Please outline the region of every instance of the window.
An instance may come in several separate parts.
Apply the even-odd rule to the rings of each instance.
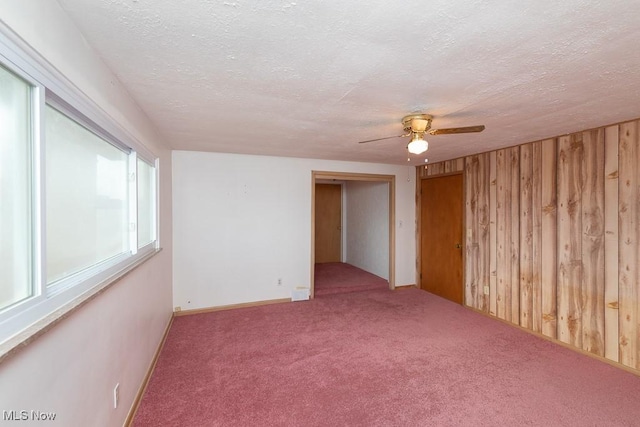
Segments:
[[[0,32],[0,344],[36,322],[55,312],[60,313],[107,285],[157,250],[157,169],[155,157],[101,110],[42,61],[33,59]]]
[[[46,283],[50,284],[129,250],[128,163],[128,154],[110,144],[53,108],[47,105],[45,118],[46,164]]]
[[[0,272],[0,309],[11,306],[32,296],[34,292],[32,284],[33,254],[31,242],[32,238],[31,172],[32,120],[32,86],[4,68],[0,67]]]

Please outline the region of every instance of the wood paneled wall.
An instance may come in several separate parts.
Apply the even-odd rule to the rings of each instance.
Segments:
[[[476,220],[472,222],[466,221],[466,228],[465,289],[465,303],[484,311],[488,309],[488,296],[484,291],[490,279],[489,264],[489,230],[490,222],[489,213],[490,157],[487,153],[466,158],[464,179],[465,191],[465,218],[472,217]]]
[[[619,274],[618,291],[618,301],[607,301],[607,303],[618,303],[620,361],[625,365],[640,369],[640,306],[639,302],[640,292],[639,286],[640,280],[640,247],[639,233],[640,225],[640,190],[640,176],[639,169],[640,165],[639,122],[631,122],[619,126],[619,154],[618,203],[619,208],[618,237]]]
[[[464,170],[464,166],[465,158],[460,158],[421,166],[418,167],[419,174],[419,178],[423,178],[427,177],[432,176],[450,173],[461,172]]]
[[[575,347],[640,370],[640,120],[471,156],[464,158],[466,251],[465,256],[465,302],[469,306]],[[442,162],[433,172],[439,172],[446,162]]]

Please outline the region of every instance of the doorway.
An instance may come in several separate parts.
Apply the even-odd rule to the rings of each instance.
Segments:
[[[462,173],[422,179],[420,191],[420,288],[424,290],[452,301],[459,304],[463,303],[463,180]]]
[[[375,182],[387,183],[388,191],[388,285],[390,289],[395,289],[395,179],[395,175],[384,175],[370,174],[312,171],[312,198],[311,251],[311,260],[310,297],[313,298],[315,294],[315,265],[317,257],[316,250],[316,229],[317,225],[316,212],[316,196],[317,184],[324,184],[331,181],[352,181]]]

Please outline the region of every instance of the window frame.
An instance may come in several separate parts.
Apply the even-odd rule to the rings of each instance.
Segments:
[[[137,179],[139,171],[138,168],[138,160],[148,164],[153,170],[154,183],[153,194],[153,199],[151,200],[151,204],[154,208],[156,213],[153,219],[152,227],[154,234],[154,239],[142,246],[138,245],[139,231],[138,229],[135,230],[137,251],[147,251],[149,247],[158,241],[159,237],[159,212],[159,206],[158,202],[159,198],[159,177],[158,173],[159,159],[149,160],[142,156],[138,156],[134,160],[136,164],[136,189],[135,187],[136,195],[135,199],[138,204],[139,202],[137,191]],[[139,213],[136,207],[135,215],[136,213],[136,224],[138,224],[138,217]]]
[[[85,302],[93,298],[120,278],[155,254],[160,251],[159,214],[159,158],[135,138],[130,132],[98,106],[63,75],[9,29],[0,22],[0,64],[30,85],[32,102],[30,115],[31,127],[30,168],[31,200],[31,296],[23,300],[0,309],[0,361],[12,351],[53,325]],[[46,272],[46,158],[45,111],[47,104],[105,141],[128,154],[129,208],[129,251],[102,261],[80,271],[48,284]],[[131,224],[137,224],[137,159],[142,159],[154,167],[155,175],[155,239],[141,248],[137,247],[137,226],[132,230]]]
[[[29,199],[29,224],[31,241],[30,248],[31,261],[30,265],[31,271],[30,296],[0,309],[0,322],[2,322],[4,311],[18,307],[28,307],[41,298],[47,289],[42,287],[41,272],[38,266],[44,258],[41,230],[43,225],[44,218],[42,214],[42,200],[40,196],[42,191],[44,167],[42,145],[43,130],[41,126],[41,105],[44,101],[45,87],[30,76],[22,72],[12,63],[6,60],[0,51],[0,65],[7,70],[26,82],[30,87],[30,104],[31,108],[28,119],[30,124],[28,155],[30,192]]]

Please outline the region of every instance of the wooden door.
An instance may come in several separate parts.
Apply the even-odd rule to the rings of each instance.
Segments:
[[[315,263],[336,262],[341,262],[341,185],[337,184],[316,184],[315,189]]]
[[[421,180],[421,229],[420,233],[421,255],[420,288],[460,304],[463,302],[462,253],[463,249],[463,178],[461,174],[425,179]]]

